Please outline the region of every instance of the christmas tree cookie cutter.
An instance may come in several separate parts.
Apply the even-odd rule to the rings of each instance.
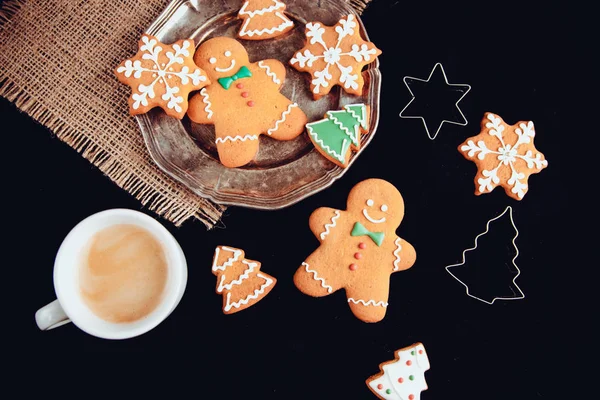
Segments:
[[[399,115],[401,118],[412,119],[421,119],[425,128],[427,134],[430,140],[434,140],[436,138],[444,123],[454,124],[461,126],[466,126],[468,122],[458,104],[466,95],[470,91],[471,86],[467,84],[450,84],[448,80],[442,64],[438,62],[434,66],[427,80],[409,76],[405,76],[403,80],[412,97],[410,101],[402,110]],[[426,119],[423,115],[405,115],[406,111],[414,101],[416,97],[410,86],[410,81],[416,81],[425,83],[429,83],[432,77],[438,68],[440,69],[445,83],[447,86],[462,89],[462,96],[454,103],[454,105],[460,114],[462,121],[457,121],[446,119],[442,119],[433,135],[430,133]],[[461,90],[456,90],[460,92]]]
[[[516,280],[519,276],[521,272],[515,261],[519,254],[519,250],[515,241],[519,234],[519,232],[514,222],[512,210],[512,206],[507,206],[505,210],[499,215],[491,219],[487,222],[485,231],[476,236],[474,247],[466,249],[462,252],[462,261],[457,264],[452,264],[445,267],[446,270],[451,276],[465,287],[466,294],[470,297],[485,303],[491,305],[497,300],[515,300],[524,299],[525,295],[519,286],[517,285]],[[512,259],[511,262],[517,274],[512,279],[512,284],[518,292],[517,296],[511,297],[496,296],[490,301],[486,300],[471,293],[469,287],[454,274],[452,273],[451,269],[455,267],[461,266],[466,263],[466,256],[468,252],[475,250],[478,246],[478,242],[479,238],[487,234],[490,230],[490,224],[495,221],[503,217],[508,212],[509,217],[513,228],[514,228],[515,234],[511,241],[516,253]]]
[[[366,383],[369,388],[378,398],[386,400],[419,400],[421,392],[428,388],[424,375],[426,371],[430,369],[430,363],[424,347],[422,343],[418,342],[410,346],[397,350],[394,354],[394,359],[390,361],[384,362],[379,365],[380,373],[367,378]]]

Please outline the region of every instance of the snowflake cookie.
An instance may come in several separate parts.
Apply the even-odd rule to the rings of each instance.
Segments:
[[[395,359],[380,364],[380,373],[372,376],[366,380],[367,386],[378,398],[386,400],[419,400],[421,392],[428,388],[424,375],[425,372],[430,369],[430,364],[424,347],[422,343],[416,343],[408,347],[395,351]]]
[[[273,288],[276,283],[276,279],[260,270],[261,263],[256,261],[245,259],[243,250],[236,248],[225,246],[217,246],[214,255],[212,269],[213,274],[217,277],[216,293],[223,295],[223,312],[226,314],[231,314],[245,309],[255,304],[266,296]]]
[[[458,148],[465,158],[473,161],[478,169],[475,179],[475,194],[478,195],[491,192],[496,186],[502,186],[507,195],[517,200],[521,200],[528,191],[528,179],[531,174],[538,173],[547,166],[548,162],[542,153],[537,150],[533,142],[535,134],[533,121],[520,121],[515,125],[509,126],[498,116],[489,112],[484,115],[481,125],[481,131],[478,135],[468,138]]]
[[[129,99],[130,115],[142,114],[157,106],[162,108],[168,115],[180,119],[185,115],[188,107],[188,96],[191,91],[199,90],[210,83],[205,72],[194,63],[193,56],[195,47],[193,40],[180,40],[171,45],[160,43],[154,36],[144,34],[139,42],[139,52],[134,56],[124,61],[116,68],[115,73],[119,81],[131,87],[132,93]]]
[[[385,316],[388,305],[390,277],[393,273],[406,270],[412,267],[416,259],[415,249],[410,243],[396,235],[396,230],[404,217],[404,203],[400,192],[389,182],[379,179],[367,179],[355,185],[350,192],[347,199],[347,210],[341,210],[325,207],[317,208],[309,217],[309,227],[321,245],[301,263],[294,276],[294,283],[301,292],[314,297],[326,296],[341,289],[345,290],[348,305],[355,316],[365,322],[373,323],[381,321]]]
[[[308,72],[312,75],[311,90],[315,99],[328,94],[333,86],[339,85],[347,92],[354,95],[361,95],[364,82],[361,71],[364,66],[374,61],[381,52],[373,43],[364,40],[361,36],[356,17],[351,14],[341,20],[334,26],[325,26],[319,22],[310,22],[306,24],[305,34],[308,41],[305,46],[294,55],[290,62],[293,67],[302,72]]]

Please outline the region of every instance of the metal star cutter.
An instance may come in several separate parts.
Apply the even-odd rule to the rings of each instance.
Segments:
[[[467,125],[468,121],[458,106],[458,104],[470,90],[471,86],[467,84],[450,84],[448,80],[442,64],[438,62],[434,66],[429,76],[426,80],[414,77],[404,76],[403,80],[410,93],[412,98],[400,113],[400,118],[414,118],[421,119],[429,139],[434,140],[437,136],[443,124],[448,123],[463,126]],[[429,89],[424,91],[431,84],[432,76],[437,80],[442,77],[445,84],[444,92],[451,92],[460,96],[454,104],[460,115],[460,120],[451,119],[443,116],[448,114],[446,111],[434,110],[437,116],[433,116],[418,115],[410,115],[410,108],[418,103],[425,103],[424,109],[431,109],[430,104],[438,99],[440,92],[434,93]],[[433,117],[440,122],[432,136],[426,119],[433,119]],[[412,87],[421,86],[420,90],[421,94],[415,94]],[[423,92],[429,91],[428,94]]]

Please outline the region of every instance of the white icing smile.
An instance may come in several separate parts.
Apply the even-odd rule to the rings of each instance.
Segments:
[[[365,207],[362,211],[366,219],[371,222],[376,224],[385,222],[386,218],[384,217],[383,217],[379,219],[375,219],[369,216],[369,215]]]
[[[234,68],[235,64],[235,60],[232,60],[230,66],[227,68],[221,68],[215,67],[215,70],[218,72],[226,72]]]
[[[379,219],[375,219],[371,217],[368,213],[366,208],[365,207],[362,211],[366,219],[371,222],[376,224],[385,222],[386,219],[385,216]],[[374,201],[371,199],[367,199],[366,203],[368,207],[372,207],[374,205]],[[386,212],[388,210],[388,206],[384,203],[380,208],[382,212]]]

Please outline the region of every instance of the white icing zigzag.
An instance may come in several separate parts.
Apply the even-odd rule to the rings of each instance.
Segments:
[[[373,300],[368,300],[366,303],[364,300],[360,299],[348,298],[348,303],[353,302],[351,303],[357,304],[361,304],[364,306],[368,306],[387,307],[389,303],[382,301],[376,302]]]
[[[258,66],[266,70],[265,73],[271,78],[274,83],[279,84],[281,83],[281,81],[274,72],[272,72],[269,66],[264,64],[264,63],[262,60],[258,62]]]
[[[213,112],[211,109],[211,102],[210,102],[208,94],[205,88],[203,88],[200,92],[201,97],[202,95],[203,100],[202,100],[205,105],[206,103],[206,108],[205,106],[204,110],[207,114],[207,119],[211,119]]]
[[[340,212],[339,210],[335,210],[335,214],[331,219],[331,223],[327,224],[325,224],[324,229],[325,227],[325,231],[320,234],[320,239],[323,240],[330,232],[330,228],[332,228],[336,226],[336,221],[340,216]]]
[[[232,141],[233,142],[237,141],[256,140],[258,139],[258,135],[252,135],[248,134],[243,136],[237,135],[234,137],[230,136],[226,136],[222,138],[217,138],[215,142],[218,143],[224,143],[228,141]]]
[[[279,26],[271,28],[265,28],[260,30],[254,29],[256,30],[246,31],[247,26],[251,20],[251,18],[246,19],[239,33],[240,36],[249,36],[251,37],[255,35],[260,36],[264,34],[272,34],[276,32],[282,31],[288,27],[293,26],[293,22],[285,17],[278,11],[274,13],[278,17],[283,21]]]
[[[358,141],[358,125],[355,126],[355,132],[353,133],[348,129],[337,119],[333,113],[329,111],[329,112],[326,113],[329,119],[343,131],[348,136],[352,139],[353,143],[357,143]]]
[[[275,125],[274,127],[267,130],[267,134],[270,135],[278,129],[280,123],[284,122],[286,118],[291,112],[292,107],[298,107],[297,103],[290,103],[288,107],[282,114],[280,119],[276,121]]]
[[[280,8],[285,7],[283,3],[276,0],[272,6],[265,8],[253,11],[246,11],[249,2],[250,1],[246,0],[243,5],[239,12],[240,15],[247,15],[250,17],[252,17],[256,15],[263,15],[263,14],[272,12],[279,9]]]
[[[309,269],[309,265],[305,262],[302,262],[302,265],[304,265],[307,272],[313,274],[313,279],[314,279],[321,282],[322,287],[327,289],[328,293],[332,293],[333,289],[332,287],[326,284],[324,279],[319,277],[316,271]]]
[[[402,239],[398,238],[394,242],[397,247],[395,251],[393,253],[396,258],[394,262],[394,271],[398,271],[399,269],[398,263],[401,261],[400,254],[399,254],[402,249],[401,244],[401,240]]]
[[[366,120],[365,116],[366,108],[364,104],[351,104],[344,106],[344,109],[349,112],[350,112],[353,117],[358,120],[361,125],[365,130],[366,128]],[[351,106],[355,106],[357,105],[361,106],[362,114],[363,115],[359,115],[354,112],[350,107]]]
[[[309,133],[315,140],[321,148],[338,160],[343,163],[344,161],[344,155],[347,150],[347,144],[348,140],[344,139],[342,146],[343,154],[338,154],[335,150],[331,149],[328,145],[325,145],[323,141],[319,138],[317,134],[313,129],[311,125],[313,123],[305,124]]]
[[[268,287],[273,283],[273,280],[270,278],[258,273],[257,276],[265,280],[265,284],[261,285],[260,289],[256,289],[253,294],[247,296],[247,297],[236,302],[230,303],[231,292],[227,292],[227,302],[225,308],[224,306],[224,311],[229,311],[233,307],[238,308],[242,305],[247,305],[250,300],[257,299],[265,290]]]
[[[223,289],[229,290],[235,285],[240,285],[245,279],[249,278],[251,272],[256,268],[258,264],[253,262],[249,262],[245,260],[241,262],[249,266],[244,272],[237,280],[234,280],[227,284],[223,284],[226,277],[225,275],[222,275],[221,278],[217,292],[220,293],[224,290]]]
[[[212,269],[214,271],[220,270],[224,270],[238,260],[242,253],[242,251],[238,249],[231,248],[226,246],[222,246],[215,249],[215,254]],[[217,261],[220,253],[220,249],[234,253],[233,256],[228,259],[223,265],[217,265]]]

